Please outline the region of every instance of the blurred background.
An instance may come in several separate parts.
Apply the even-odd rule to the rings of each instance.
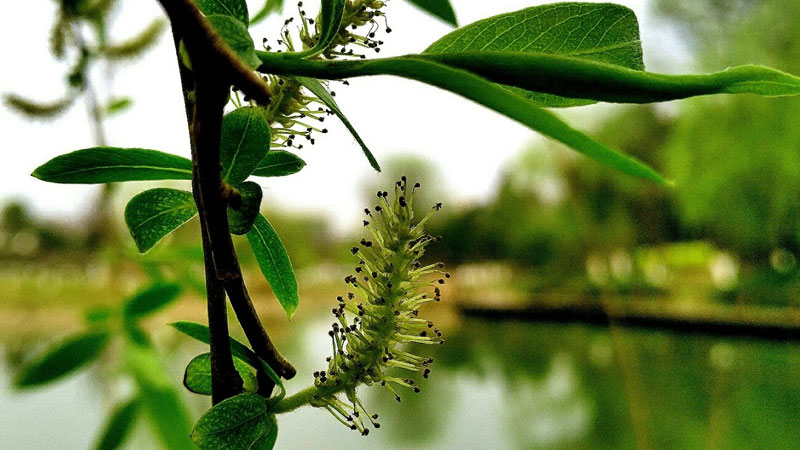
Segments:
[[[494,449],[800,449],[800,343],[793,339],[759,339],[759,332],[687,333],[668,325],[628,327],[613,311],[649,318],[681,318],[797,330],[800,298],[800,126],[800,100],[748,97],[701,98],[652,106],[599,105],[559,111],[567,120],[605,142],[645,161],[677,183],[669,189],[613,172],[476,105],[432,88],[396,78],[367,78],[336,88],[338,102],[380,161],[385,172],[374,173],[345,129],[335,122],[315,146],[297,152],[309,165],[297,175],[262,180],[265,213],[284,241],[298,275],[302,302],[294,319],[288,323],[247,251],[239,252],[260,313],[283,353],[298,366],[298,377],[287,385],[290,392],[309,384],[330,350],[325,331],[335,297],[345,291],[341,281],[355,263],[348,250],[360,236],[360,211],[402,174],[422,184],[422,204],[444,202],[445,207],[430,223],[428,232],[444,237],[427,258],[444,261],[453,275],[440,303],[426,312],[440,325],[448,343],[419,352],[436,358],[431,379],[422,381],[423,393],[397,404],[386,391],[370,392],[368,403],[383,416],[383,427],[365,439],[339,425],[326,413],[307,408],[280,418],[279,448]],[[115,146],[153,148],[188,156],[188,142],[171,40],[166,28],[145,54],[93,67],[87,74],[96,104],[131,98],[124,110],[96,121],[83,96],[54,118],[32,120],[7,105],[0,108],[5,163],[0,168],[0,439],[6,449],[89,448],[110,404],[130,390],[111,352],[82,374],[36,391],[15,391],[10,385],[18,368],[46,346],[83,327],[84,311],[112,306],[152,277],[179,280],[188,288],[182,300],[147,322],[177,387],[185,364],[203,348],[163,325],[177,319],[205,321],[199,227],[195,219],[144,256],[138,255],[121,218],[128,198],[152,185],[138,182],[109,188],[45,184],[27,174],[55,155],[104,142]],[[752,62],[800,74],[800,13],[795,0],[620,0],[639,16],[647,68],[666,73],[707,72]],[[52,58],[48,38],[58,9],[53,1],[18,2],[13,13],[0,16],[0,34],[8,63],[0,74],[0,92],[49,102],[63,98],[70,64]],[[387,14],[393,30],[381,55],[420,51],[450,28],[400,0],[390,0]],[[108,40],[123,42],[162,15],[156,3],[120,0],[111,17]],[[461,24],[540,3],[533,0],[452,1]],[[285,10],[252,30],[255,39],[276,37],[276,24],[297,11],[290,1]],[[156,448],[145,426],[138,428],[127,448]],[[207,399],[182,391],[182,398],[196,417],[208,406]]]

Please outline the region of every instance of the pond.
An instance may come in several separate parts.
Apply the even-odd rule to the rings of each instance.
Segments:
[[[430,379],[420,380],[421,394],[406,394],[398,405],[391,394],[379,387],[364,389],[367,408],[380,414],[382,427],[365,438],[345,428],[325,412],[308,407],[280,417],[278,448],[307,449],[664,449],[800,449],[800,344],[694,336],[617,328],[521,322],[488,322],[460,317],[443,327],[448,343],[419,350],[436,358]],[[16,392],[9,387],[20,350],[6,346],[0,369],[0,447],[11,449],[89,449],[113,399],[131,388],[112,376],[116,368],[101,363],[82,373],[38,391]],[[329,318],[318,316],[304,320],[276,333],[281,348],[297,365],[299,376],[286,385],[290,393],[309,384],[312,371],[321,369],[331,345],[325,334]],[[165,331],[158,347],[165,354],[178,385],[183,365],[202,350],[202,345]],[[128,444],[128,449],[159,448],[142,423]],[[199,415],[207,406],[207,398],[183,392],[183,397],[193,414]]]

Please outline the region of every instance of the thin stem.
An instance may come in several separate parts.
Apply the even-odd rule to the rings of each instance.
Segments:
[[[274,404],[270,406],[270,412],[277,414],[290,412],[311,403],[316,398],[326,397],[341,391],[329,390],[325,390],[318,388],[315,384],[290,396],[285,397]]]

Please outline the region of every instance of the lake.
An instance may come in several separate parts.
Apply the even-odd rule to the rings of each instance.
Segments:
[[[419,381],[422,394],[404,394],[402,404],[381,387],[363,388],[368,409],[380,414],[381,428],[364,437],[345,428],[326,412],[308,407],[280,417],[278,448],[305,449],[743,449],[798,449],[800,440],[800,344],[687,335],[581,325],[508,322],[456,317],[441,323],[447,344],[417,349],[436,358],[430,379]],[[43,389],[21,392],[12,390],[9,385],[18,362],[42,343],[21,344],[5,339],[0,364],[0,449],[90,449],[107,410],[132,387],[116,377],[114,364],[100,362],[76,375]],[[310,384],[313,370],[324,369],[324,358],[331,352],[326,330],[332,318],[322,315],[307,315],[273,332],[282,351],[298,367],[298,376],[286,385],[290,394]],[[202,345],[179,335],[167,327],[155,327],[158,349],[170,364],[175,385],[179,387],[184,365],[195,355],[204,351]],[[127,445],[128,449],[159,448],[142,422]],[[209,399],[180,390],[192,414],[199,415],[207,407]]]

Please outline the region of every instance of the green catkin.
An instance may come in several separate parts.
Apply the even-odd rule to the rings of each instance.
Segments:
[[[428,302],[439,300],[439,279],[431,281],[428,275],[443,266],[439,264],[422,266],[419,262],[427,245],[434,241],[415,220],[411,207],[413,192],[409,190],[406,178],[402,177],[395,194],[395,201],[389,203],[386,192],[377,193],[382,205],[375,208],[377,215],[366,209],[368,220],[363,221],[374,240],[362,239],[359,246],[353,247],[352,254],[360,259],[354,275],[348,275],[344,281],[353,289],[347,295],[338,297],[338,307],[331,310],[336,319],[328,333],[332,344],[332,354],[328,361],[327,370],[314,373],[314,387],[299,395],[306,395],[305,402],[318,407],[324,407],[338,420],[350,428],[366,435],[370,425],[378,429],[377,414],[368,413],[356,391],[358,386],[378,384],[384,387],[400,402],[402,397],[396,388],[419,392],[414,380],[388,375],[385,370],[396,368],[420,373],[427,379],[433,359],[409,353],[407,343],[438,344],[445,342],[429,320],[419,318],[419,307]]]
[[[270,105],[260,105],[265,117],[271,128],[272,149],[287,148],[303,149],[304,144],[315,144],[314,132],[328,133],[321,125],[326,117],[334,113],[313,95],[309,95],[300,83],[292,78],[269,75],[264,77],[273,95]],[[345,4],[345,8],[340,28],[330,45],[321,54],[313,57],[317,59],[335,59],[343,57],[352,57],[365,58],[364,54],[354,52],[353,46],[378,52],[383,41],[374,39],[383,22],[386,33],[391,32],[382,9],[385,5],[384,1],[368,0],[348,0]],[[294,17],[285,20],[277,44],[289,52],[311,49],[321,33],[319,17],[315,19],[307,17],[302,0],[298,5],[300,46],[295,46],[289,27],[297,22]],[[272,47],[265,37],[263,44],[265,51],[271,51]],[[369,27],[365,33],[357,34],[365,27]]]

